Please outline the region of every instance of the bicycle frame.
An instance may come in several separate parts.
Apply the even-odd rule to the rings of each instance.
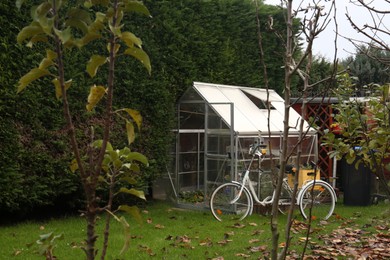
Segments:
[[[263,174],[271,174],[273,172],[263,171],[261,163],[266,153],[264,145],[259,145],[255,147],[250,145],[249,153],[252,157],[243,175],[239,173],[240,181],[232,181],[221,185],[212,193],[210,201],[210,207],[213,215],[217,220],[222,221],[221,217],[225,209],[229,209],[230,206],[224,208],[224,205],[238,205],[240,208],[236,213],[241,216],[240,220],[253,213],[254,203],[263,206],[269,205],[275,202],[276,195],[276,190],[272,182],[272,194],[264,198],[257,195],[264,184],[270,183],[268,180],[264,182]],[[322,215],[322,218],[326,220],[333,214],[335,205],[337,198],[334,190],[331,185],[324,181],[316,179],[305,182],[303,186],[298,191],[297,195],[293,197],[293,191],[288,182],[287,177],[283,178],[282,187],[283,191],[287,192],[286,196],[281,195],[277,202],[279,211],[285,214],[285,207],[280,206],[294,205],[298,205],[302,216],[306,219],[311,218],[312,210],[315,210],[316,214]],[[259,157],[259,168],[258,166],[259,179],[257,185],[258,189],[256,193],[256,184],[250,180],[251,167],[256,157]],[[217,202],[214,204],[215,198]],[[229,192],[234,190],[234,193]],[[234,207],[233,211],[237,210]],[[273,178],[271,177],[271,183]]]
[[[248,186],[251,195],[255,202],[263,206],[267,205],[272,204],[276,195],[276,192],[274,188],[272,196],[268,196],[261,201],[258,197],[256,192],[250,179],[249,175],[252,164],[257,155],[258,156],[260,160],[260,164],[263,159],[263,155],[259,150],[260,146],[262,145],[258,145],[258,146],[254,148],[254,151],[250,162],[245,172],[241,182],[235,181],[231,181],[234,183],[241,185],[240,191],[239,192],[235,198],[231,201],[231,205],[237,202],[241,195],[243,190],[248,188],[245,187]],[[284,182],[283,185],[286,190],[291,194],[291,189],[288,185],[288,184]],[[261,174],[263,173],[263,172],[260,168]],[[257,184],[260,185],[260,183]]]
[[[241,186],[239,192],[235,198],[229,203],[233,204],[236,203],[240,197],[244,189],[248,190],[251,197],[251,209],[248,215],[251,215],[253,210],[253,204],[254,206],[253,200],[258,204],[262,206],[268,205],[273,203],[276,195],[276,191],[277,190],[273,189],[272,196],[268,196],[261,201],[258,197],[249,175],[252,164],[257,155],[261,162],[264,158],[262,153],[258,150],[260,146],[256,146],[254,150],[251,160],[245,172],[241,182],[237,181],[233,181],[231,182]],[[302,190],[313,183],[319,183],[332,187],[328,183],[322,180],[312,180],[307,182],[301,187],[301,191]],[[286,190],[291,197],[292,195],[292,191],[293,192],[291,188],[288,184],[286,179],[284,179],[282,184],[283,186],[282,188]],[[299,199],[303,194],[299,191],[293,203],[296,205]],[[331,189],[335,197],[337,197],[333,189]],[[265,173],[260,169],[261,174]],[[285,204],[286,205],[290,204],[290,202]],[[280,205],[283,205],[282,201]],[[293,198],[291,198],[292,202]],[[260,183],[257,184],[260,185]]]

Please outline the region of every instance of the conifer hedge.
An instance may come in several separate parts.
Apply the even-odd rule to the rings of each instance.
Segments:
[[[115,83],[119,89],[115,94],[114,107],[129,107],[141,111],[144,118],[143,128],[135,148],[146,155],[152,163],[150,168],[144,170],[144,175],[141,184],[148,184],[161,174],[165,173],[173,138],[171,131],[175,126],[175,106],[177,100],[193,81],[198,81],[255,87],[262,86],[262,70],[260,66],[255,9],[251,0],[144,0],[154,18],[147,20],[134,16],[127,26],[132,26],[131,30],[142,38],[144,48],[151,58],[152,68],[152,76],[147,75],[137,62],[126,59],[117,63],[117,79]],[[37,208],[60,204],[62,209],[68,210],[77,208],[81,200],[77,178],[70,173],[68,165],[72,157],[65,132],[60,102],[56,100],[54,89],[50,83],[43,80],[28,88],[40,88],[40,91],[25,91],[20,95],[16,95],[15,85],[20,77],[42,58],[25,46],[16,45],[17,32],[26,25],[26,18],[16,10],[13,0],[0,3],[1,36],[0,41],[0,87],[0,214],[5,213],[26,214]],[[265,24],[269,15],[273,16],[275,29],[282,30],[284,22],[282,10],[272,6],[261,6],[261,16],[266,62],[269,70],[270,87],[280,92],[283,85],[283,64],[281,43],[274,33],[266,30]],[[106,47],[92,44],[84,54],[71,50],[66,53],[68,78],[73,78],[73,83],[81,87],[73,87],[71,94],[71,105],[85,107],[87,93],[91,83],[85,72],[85,64],[93,51]],[[126,143],[122,138],[123,134],[117,132],[110,141],[116,145],[122,146]],[[80,123],[88,119],[88,113],[77,116]]]

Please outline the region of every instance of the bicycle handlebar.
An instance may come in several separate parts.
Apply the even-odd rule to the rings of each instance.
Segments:
[[[259,151],[263,156],[265,153],[264,149],[268,146],[262,143],[260,144],[256,144],[256,147],[255,144],[250,145],[249,148],[249,154],[256,154],[256,151]]]

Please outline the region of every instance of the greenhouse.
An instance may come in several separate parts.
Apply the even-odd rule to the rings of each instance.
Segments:
[[[177,111],[178,128],[174,130],[176,137],[176,142],[173,154],[173,165],[168,171],[169,183],[171,187],[171,197],[175,199],[178,205],[203,208],[207,207],[209,195],[218,185],[231,180],[237,180],[239,172],[245,170],[245,163],[249,160],[248,149],[250,144],[257,143],[263,143],[267,145],[267,154],[261,165],[262,169],[270,170],[270,166],[279,164],[279,158],[282,142],[284,111],[284,100],[273,90],[268,91],[264,89],[194,82],[192,87],[188,89],[178,102]],[[306,121],[303,125],[308,134],[303,143],[301,162],[296,161],[296,147],[299,133],[298,128],[300,116],[295,110],[291,109],[290,114],[288,146],[292,155],[290,164],[304,164],[317,159],[317,135],[314,129],[308,127]],[[267,110],[267,101],[271,109]]]

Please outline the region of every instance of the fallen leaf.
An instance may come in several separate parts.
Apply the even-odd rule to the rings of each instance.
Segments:
[[[20,250],[15,250],[13,254],[13,256],[17,256],[23,252]]]
[[[251,247],[247,248],[252,252],[254,253],[257,252],[264,252],[267,248],[267,246],[263,245],[261,246]]]
[[[321,220],[319,224],[322,225],[326,225],[329,223],[327,221],[323,220]]]
[[[229,244],[227,243],[234,241],[232,240],[225,239],[225,240],[218,241],[217,244],[222,245],[224,245]]]
[[[165,227],[165,226],[160,224],[156,224],[155,227],[157,229],[164,229]]]
[[[236,223],[231,227],[236,228],[244,228],[245,226],[245,225],[240,223]]]
[[[333,239],[331,242],[334,244],[341,244],[342,242],[342,240],[340,239]]]
[[[299,237],[299,241],[301,242],[305,242],[307,239],[307,237]],[[308,237],[308,241],[309,240],[312,238]]]
[[[206,239],[200,241],[199,245],[202,246],[208,246],[208,247],[213,245],[212,240],[210,238],[206,238]]]
[[[231,231],[224,233],[229,236],[233,236],[235,234],[234,231]]]
[[[157,255],[152,251],[152,249],[145,245],[138,245],[139,250],[142,251],[146,252],[149,256],[153,256]]]
[[[265,231],[263,230],[256,230],[252,232],[252,236],[258,235],[263,233]]]

